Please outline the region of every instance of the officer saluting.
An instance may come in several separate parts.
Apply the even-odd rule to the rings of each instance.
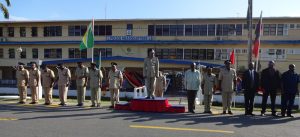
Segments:
[[[148,94],[147,99],[150,99],[150,96],[153,100],[155,98],[154,96],[155,88],[156,78],[158,78],[159,68],[159,61],[157,57],[155,57],[155,53],[154,49],[148,49],[148,56],[144,59],[143,76],[145,80],[145,86],[146,84]]]
[[[52,104],[53,100],[52,99],[52,95],[53,87],[55,79],[55,76],[53,71],[46,66],[48,65],[42,65],[41,78],[41,83],[43,88],[45,99],[45,105],[49,105]]]
[[[59,92],[59,96],[61,103],[58,105],[65,106],[66,106],[67,99],[67,95],[69,84],[70,84],[71,76],[70,70],[64,66],[62,65],[64,64],[58,64],[58,80],[57,78]]]
[[[31,69],[29,71],[29,84],[31,92],[31,94],[32,102],[29,104],[37,104],[38,102],[38,95],[39,93],[38,86],[40,78],[40,72],[38,68],[37,69],[37,65],[36,62],[32,62],[30,63],[31,65]]]
[[[26,64],[23,63],[18,63],[18,65],[19,65],[16,73],[17,83],[18,90],[20,98],[19,96],[19,103],[21,104],[25,104],[27,96],[27,87],[29,79],[29,74],[28,70],[24,69],[24,65]]]
[[[102,84],[103,75],[101,70],[97,68],[95,63],[92,62],[91,65],[91,69],[90,69],[88,77],[89,77],[91,93],[91,100],[92,104],[91,107],[100,107],[101,97],[101,90],[100,90],[100,94],[99,91],[100,88],[101,89]]]

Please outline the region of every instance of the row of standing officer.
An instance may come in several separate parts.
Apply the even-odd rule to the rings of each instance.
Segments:
[[[46,66],[48,65],[42,65],[40,72],[35,62],[31,62],[31,66],[29,71],[24,68],[24,63],[19,63],[18,66],[16,75],[17,81],[17,85],[20,97],[18,102],[21,104],[25,104],[27,96],[27,86],[29,86],[31,90],[31,95],[32,101],[30,104],[38,104],[38,87],[39,79],[41,79],[41,82],[44,93],[45,99],[45,105],[49,105],[53,102],[52,98],[52,94],[53,88],[55,81],[57,82],[59,93],[60,105],[65,106],[67,102],[67,98],[68,88],[70,84],[71,78],[71,74],[69,69],[62,64],[58,64],[57,68],[58,70],[58,75],[56,80],[55,75],[53,71]],[[82,65],[82,62],[77,62],[78,66],[75,72],[75,75],[77,87],[77,99],[78,103],[77,106],[82,106],[85,99],[85,95],[88,78],[90,82],[91,94],[92,107],[100,107],[100,88],[102,85],[103,73],[97,68],[95,63],[91,63],[91,68],[89,72],[88,68]]]

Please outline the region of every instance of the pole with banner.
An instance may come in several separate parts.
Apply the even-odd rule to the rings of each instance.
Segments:
[[[259,57],[260,57],[259,54],[260,54],[259,51],[260,47],[260,43],[262,28],[262,12],[261,10],[260,19],[256,27],[255,34],[256,36],[254,41],[254,45],[253,52],[255,56],[256,60],[256,66],[255,70],[258,71],[258,67],[259,63],[258,65]]]
[[[92,62],[94,62],[94,40],[93,38],[93,44],[92,51],[91,56],[92,54]],[[93,34],[92,34],[94,39],[94,19],[93,17],[92,22],[92,32]]]
[[[80,44],[80,50],[82,50],[86,49],[91,48],[92,52],[91,54],[92,56],[92,63],[94,60],[93,54],[94,44],[94,31],[93,33],[94,25],[94,18],[93,20],[88,26],[87,30],[84,35],[82,39],[82,42]]]
[[[253,4],[252,0],[248,0],[248,4],[247,17],[248,34],[248,64],[252,62],[252,51],[251,53],[252,49],[252,27],[253,29],[252,25],[253,27],[252,22],[252,10]]]

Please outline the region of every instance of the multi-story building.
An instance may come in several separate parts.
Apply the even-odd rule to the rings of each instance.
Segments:
[[[27,63],[39,60],[46,64],[54,65],[60,62],[66,63],[67,66],[74,67],[77,61],[90,62],[92,57],[97,61],[101,51],[102,63],[102,67],[109,67],[111,61],[117,62],[120,68],[134,69],[140,72],[143,65],[143,58],[146,57],[148,48],[154,48],[160,60],[160,68],[168,72],[181,71],[189,67],[190,61],[200,62],[204,64],[210,63],[216,66],[223,64],[223,61],[228,59],[232,49],[236,50],[236,64],[238,69],[247,68],[247,55],[249,51],[247,46],[248,32],[245,18],[197,18],[193,19],[121,19],[95,20],[94,32],[95,38],[95,48],[79,51],[79,45],[88,25],[92,20],[68,20],[46,21],[0,21],[0,79],[5,80],[10,80],[14,79],[15,71],[12,66],[15,66],[19,62]],[[261,49],[260,60],[261,68],[266,67],[269,60],[277,60],[276,66],[282,72],[288,69],[288,64],[293,63],[300,67],[300,18],[288,17],[273,17],[271,18],[263,18],[263,30],[261,38]],[[254,30],[259,19],[254,19]],[[18,52],[20,48],[23,52]]]

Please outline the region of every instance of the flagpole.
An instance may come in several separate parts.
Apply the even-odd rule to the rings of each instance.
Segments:
[[[260,19],[260,27],[259,25],[260,29],[259,27],[260,31],[259,35],[260,35],[258,39],[259,44],[257,57],[256,60],[256,71],[258,71],[258,66],[259,64],[258,63],[260,55],[259,48],[260,50],[260,39],[262,28],[262,12],[261,10]]]
[[[101,69],[101,64],[102,66],[101,62],[102,64],[101,60],[102,62],[101,57],[102,59],[102,54],[100,50],[99,61],[99,69]]]
[[[247,15],[248,23],[248,63],[249,65],[252,61],[252,51],[251,53],[252,49],[252,27],[253,29],[252,25],[253,27],[252,20],[252,7],[253,5],[252,0],[248,0],[248,11]]]
[[[92,54],[91,52],[92,58],[92,62],[94,62],[94,49],[95,43],[92,48]],[[94,18],[93,16],[92,22],[92,26],[93,38],[94,36]]]
[[[233,51],[234,49],[234,54],[235,58],[234,56],[235,69],[237,72],[237,61],[236,56],[237,58],[236,49],[234,47]]]

